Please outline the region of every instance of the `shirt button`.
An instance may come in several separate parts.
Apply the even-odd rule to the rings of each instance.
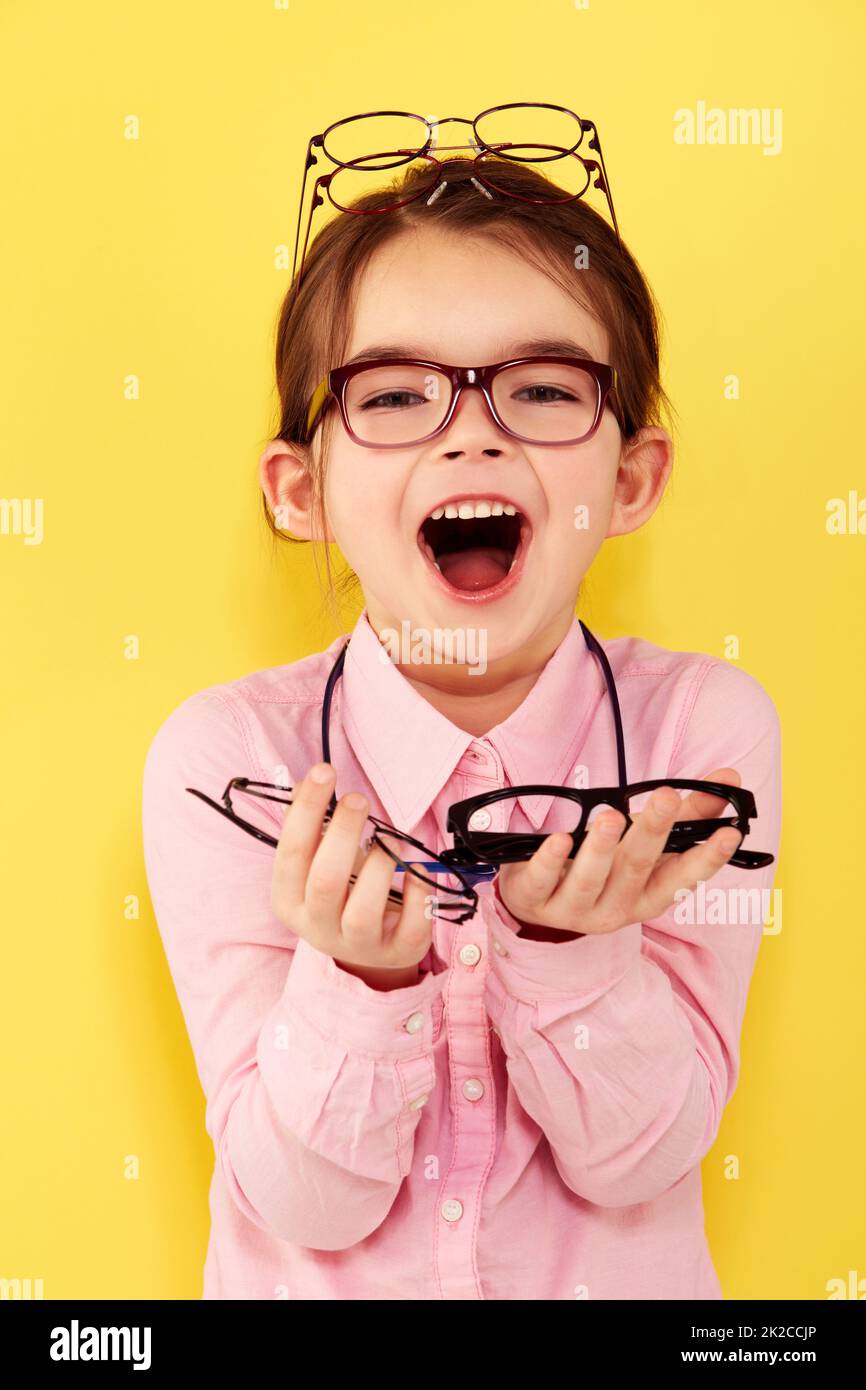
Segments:
[[[411,1033],[415,1033],[423,1027],[424,1021],[424,1016],[421,1012],[416,1012],[409,1017],[404,1024],[405,1030]]]
[[[473,1078],[464,1082],[462,1088],[464,1096],[471,1101],[477,1101],[484,1095],[484,1087],[480,1080]]]
[[[409,1103],[409,1108],[414,1109],[420,1108],[428,1101],[429,1097],[428,1095],[423,1095],[416,1098]]]
[[[502,956],[508,956],[509,953],[504,946],[500,943],[498,939],[493,938],[493,946],[495,951]]]
[[[441,1213],[445,1220],[451,1222],[455,1222],[460,1219],[463,1213],[463,1204],[457,1199],[448,1199],[442,1204]]]
[[[462,963],[467,966],[473,966],[477,964],[481,957],[481,952],[478,946],[473,943],[469,943],[460,948],[459,957]]]
[[[482,831],[488,829],[492,822],[491,814],[486,808],[482,807],[473,812],[467,823],[469,829]]]

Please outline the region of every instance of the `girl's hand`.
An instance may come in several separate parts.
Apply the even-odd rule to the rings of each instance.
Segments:
[[[425,957],[432,940],[432,914],[426,914],[427,886],[412,874],[403,874],[403,907],[388,902],[388,892],[394,885],[395,862],[377,845],[366,855],[359,844],[367,817],[368,802],[359,792],[342,796],[326,829],[322,826],[334,784],[334,767],[325,763],[315,766],[294,789],[279,838],[273,871],[271,901],[272,911],[290,930],[375,988],[399,987],[418,982],[418,963]],[[355,872],[358,881],[350,885],[349,878]]]
[[[690,890],[701,880],[709,880],[728,860],[744,838],[733,828],[719,829],[707,840],[680,854],[661,852],[675,820],[714,818],[724,814],[725,799],[694,791],[684,797],[674,788],[658,788],[620,840],[626,817],[613,809],[596,815],[573,861],[566,858],[572,847],[571,835],[563,831],[549,834],[529,861],[501,865],[497,884],[504,905],[513,916],[526,924],[573,934],[602,934],[661,915],[674,901],[678,889]],[[721,768],[700,779],[738,786],[742,779],[733,768]]]

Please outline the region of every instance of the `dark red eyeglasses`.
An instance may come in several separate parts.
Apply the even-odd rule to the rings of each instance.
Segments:
[[[463,367],[426,360],[395,357],[360,361],[329,370],[309,400],[304,444],[308,444],[327,407],[336,401],[347,434],[359,445],[379,449],[401,448],[425,442],[444,431],[452,419],[460,395],[468,386],[480,388],[495,423],[510,436],[530,444],[573,445],[586,441],[597,431],[609,393],[616,387],[617,375],[615,367],[578,356],[528,356],[475,367]]]

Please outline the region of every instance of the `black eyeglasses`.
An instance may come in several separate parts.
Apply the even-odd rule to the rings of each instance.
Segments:
[[[623,728],[615,683],[605,651],[582,621],[578,620],[588,646],[600,661],[612,703],[615,724],[619,786],[579,789],[533,784],[497,789],[454,803],[448,810],[446,829],[454,838],[454,846],[438,853],[377,817],[367,816],[375,828],[365,847],[377,844],[394,860],[397,872],[409,872],[435,889],[436,915],[460,925],[477,911],[478,897],[472,883],[495,877],[501,864],[528,860],[552,831],[566,829],[573,839],[568,858],[575,857],[597,812],[611,807],[625,815],[624,835],[655,789],[665,786],[688,792],[700,792],[724,799],[726,816],[674,822],[662,852],[682,853],[709,838],[718,829],[731,826],[747,837],[750,820],[758,815],[753,794],[744,788],[714,782],[678,778],[656,779],[631,784],[627,783]],[[276,848],[278,841],[272,834],[237,814],[231,798],[235,791],[290,806],[292,788],[236,776],[226,786],[221,804],[194,788],[186,789],[250,834]],[[508,825],[519,798],[550,798],[553,818],[562,822],[541,832],[513,832],[493,827],[495,818]],[[330,762],[329,726],[331,699],[350,643],[345,642],[327,679],[322,716],[322,761]],[[773,854],[745,850],[740,845],[726,863],[745,869],[756,870],[774,862]],[[433,882],[430,873],[456,878],[458,887]],[[324,820],[327,825],[336,809],[337,798],[333,792]],[[389,901],[402,905],[402,893],[391,888]],[[412,856],[418,852],[425,856],[420,861]]]
[[[615,367],[578,356],[528,356],[476,367],[460,367],[427,360],[395,357],[356,362],[329,370],[310,399],[304,443],[308,443],[329,404],[337,403],[346,432],[357,444],[378,449],[400,448],[428,441],[448,427],[462,391],[471,385],[481,390],[495,422],[505,432],[524,443],[573,445],[586,441],[597,431],[608,396],[616,385],[617,375]]]
[[[471,176],[481,191],[537,204],[567,202],[582,198],[591,184],[605,195],[619,245],[621,241],[596,124],[555,103],[516,103],[501,104],[484,110],[473,119],[457,117],[428,117],[402,111],[375,111],[340,119],[309,140],[302,181],[292,267],[293,277],[297,264],[307,173],[317,162],[313,151],[318,148],[337,168],[315,179],[295,292],[300,287],[315,208],[324,203],[323,191],[338,211],[362,215],[383,214],[429,194],[429,200],[441,193],[443,184],[441,163],[430,151],[474,150]],[[541,165],[563,160],[556,173],[568,187],[550,186],[549,195],[534,197],[516,193],[496,180],[498,160]],[[381,187],[381,172],[415,162],[420,162],[428,172],[414,192],[400,198],[390,186]],[[440,127],[452,122],[472,127],[470,144],[447,146],[437,145]],[[586,149],[598,154],[598,161],[576,153],[588,134]],[[353,206],[360,197],[366,206]]]

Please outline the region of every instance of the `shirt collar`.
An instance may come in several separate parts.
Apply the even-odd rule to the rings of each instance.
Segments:
[[[508,786],[537,783],[563,786],[576,760],[592,713],[606,693],[606,683],[596,657],[589,651],[577,617],[520,706],[483,736],[475,736],[453,724],[413,687],[394,664],[370,623],[365,606],[355,623],[332,709],[332,719],[338,716],[355,754],[380,799],[391,824],[409,834],[419,824],[471,745],[494,747],[501,760]],[[521,808],[537,831],[549,812],[551,796],[519,797]]]

